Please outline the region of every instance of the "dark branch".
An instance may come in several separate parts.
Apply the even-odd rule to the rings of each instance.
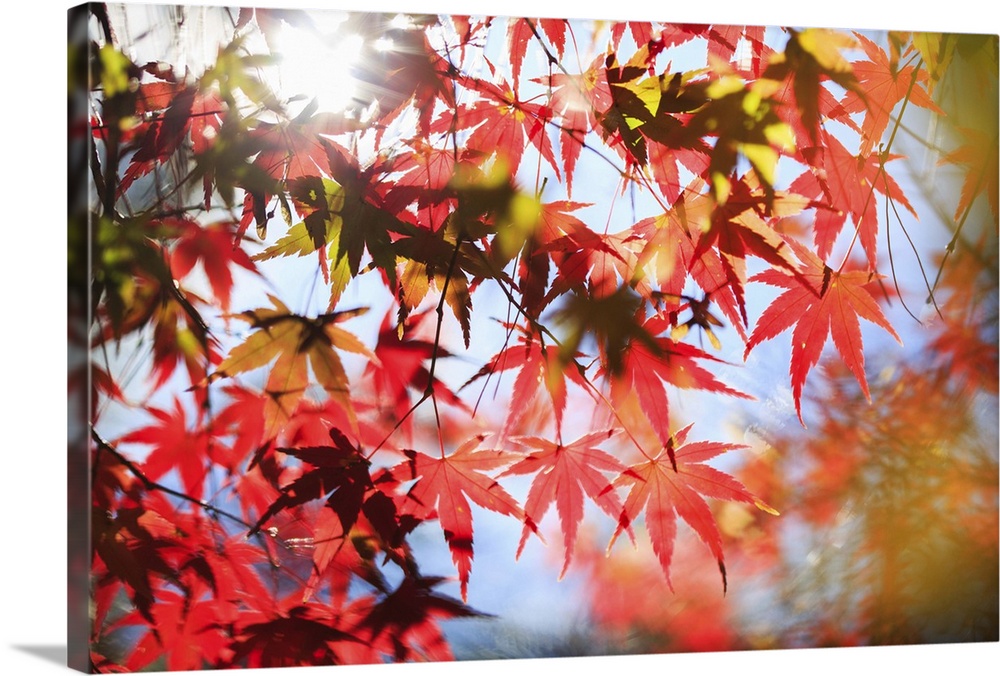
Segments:
[[[227,518],[249,529],[253,526],[238,516],[221,509],[187,494],[149,479],[142,470],[102,437],[95,429],[91,426],[91,437],[97,445],[99,450],[110,453],[120,462],[137,478],[143,483],[147,490],[156,490],[197,505],[209,513]]]

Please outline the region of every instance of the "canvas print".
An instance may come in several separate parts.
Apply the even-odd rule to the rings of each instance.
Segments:
[[[69,11],[69,259],[70,665],[99,673],[998,641],[998,37],[991,35],[799,27],[683,24],[600,17],[580,19],[294,9],[93,3]]]

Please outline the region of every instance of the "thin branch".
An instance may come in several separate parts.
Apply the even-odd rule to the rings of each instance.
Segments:
[[[430,397],[433,403],[438,432],[442,459],[445,455],[443,438],[441,434],[441,426],[434,389],[435,372],[440,349],[440,341],[444,315],[444,306],[446,302],[449,285],[456,266],[460,250],[465,237],[464,232],[460,232],[457,236],[454,249],[440,294],[439,301],[436,308],[437,320],[430,365],[428,371],[428,382],[423,399]]]
[[[934,211],[943,227],[947,230],[949,235],[953,235],[957,225],[952,214],[946,211],[939,199],[930,199],[929,204]],[[986,258],[980,248],[973,246],[965,239],[960,239],[955,242],[955,246],[962,246],[964,254],[970,256],[985,269],[996,264]],[[932,186],[928,184],[928,178],[926,174],[915,169],[912,162],[907,162],[908,172],[911,179],[920,186],[921,190],[926,194],[930,194],[934,191]]]
[[[110,453],[120,462],[137,478],[141,481],[147,490],[156,490],[197,505],[209,513],[227,518],[243,526],[249,530],[254,525],[247,522],[240,517],[187,494],[154,481],[148,478],[145,473],[99,434],[95,429],[91,426],[91,437],[97,445],[99,450]]]
[[[912,129],[902,122],[901,117],[890,115],[890,119],[898,125],[899,129],[911,137],[913,141],[920,145],[927,150],[942,155],[946,154],[946,150],[928,140],[922,135]]]
[[[931,289],[931,294],[936,289],[941,279],[945,265],[950,255],[954,250],[966,222],[970,213],[975,200],[970,199],[957,225],[956,229],[952,238],[947,245],[933,285]],[[970,194],[977,195],[985,178],[988,159],[983,162],[980,168],[974,188]],[[998,139],[995,135],[992,142],[995,145]]]
[[[439,300],[436,308],[437,320],[430,365],[428,369],[428,379],[426,388],[422,395],[396,423],[386,436],[364,457],[369,460],[378,452],[400,427],[415,411],[422,404],[429,399],[433,400],[441,445],[441,453],[444,458],[444,450],[443,439],[440,435],[440,419],[438,415],[436,398],[434,392],[434,381],[437,361],[439,356],[440,344],[444,313],[444,306],[451,277],[454,272],[461,246],[464,241],[464,234],[460,234],[457,238],[448,269],[440,294]]]
[[[917,76],[923,63],[922,58],[913,69],[911,79],[899,115],[896,119],[888,141],[885,145],[883,151],[881,144],[879,153],[880,171],[884,171],[885,160],[891,150],[903,116],[910,100],[912,92],[917,80]],[[854,245],[860,236],[861,222],[874,194],[876,182],[872,182],[862,210],[862,217],[855,226],[854,236],[841,264],[838,269],[838,273],[843,271],[849,259]]]
[[[886,189],[886,237],[892,274],[896,291],[904,308],[911,317],[920,325],[921,322],[908,307],[902,297],[894,267],[892,249],[890,239],[889,205],[890,205],[898,223],[913,252],[929,295],[928,299],[933,305],[939,317],[943,316],[935,298],[918,252],[914,243],[903,223],[894,201],[889,196],[889,190],[888,177],[882,164],[879,169]]]

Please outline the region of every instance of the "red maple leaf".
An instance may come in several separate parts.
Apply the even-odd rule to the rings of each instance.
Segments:
[[[842,102],[848,113],[865,112],[859,155],[867,157],[879,142],[889,123],[893,110],[899,102],[908,97],[910,103],[926,108],[940,115],[945,115],[918,81],[926,79],[926,71],[917,69],[913,64],[897,70],[896,66],[881,47],[860,33],[854,32],[869,59],[852,62],[853,72],[864,94],[849,90]]]
[[[551,41],[557,55],[561,57],[565,49],[567,21],[562,19],[544,19],[508,18],[507,35],[508,51],[511,67],[512,77],[515,89],[519,89],[519,79],[524,58],[529,44],[537,33],[540,40],[542,32]]]
[[[158,389],[167,382],[181,363],[194,384],[203,380],[208,366],[218,363],[220,358],[217,339],[213,336],[196,306],[206,306],[207,302],[184,287],[176,284],[171,272],[162,260],[168,254],[157,246],[153,249],[155,259],[149,259],[152,269],[148,270],[139,267],[135,269],[128,306],[122,309],[120,316],[115,317],[115,309],[103,305],[101,310],[112,313],[112,320],[105,323],[99,338],[95,337],[95,342],[117,340],[123,335],[151,326],[153,333],[152,348],[152,389]]]
[[[399,662],[416,657],[436,661],[454,658],[436,620],[463,617],[484,617],[481,613],[452,598],[434,591],[433,588],[443,582],[443,578],[435,577],[406,576],[398,587],[377,603],[370,607],[358,626],[376,647],[391,655]]]
[[[437,18],[410,16],[414,23],[409,27],[392,26],[392,14],[352,13],[341,27],[345,34],[356,34],[364,38],[361,55],[351,69],[351,75],[357,82],[356,98],[374,107],[379,117],[379,128],[376,133],[376,144],[380,142],[383,131],[406,110],[412,108],[418,116],[418,128],[421,136],[427,138],[432,117],[440,101],[448,110],[455,107],[453,79],[457,77],[457,69],[428,40],[425,21],[437,22]],[[391,40],[393,49],[380,49],[378,43],[381,38]]]
[[[436,231],[445,221],[454,208],[454,191],[449,188],[460,162],[471,153],[464,153],[458,156],[451,147],[436,147],[418,138],[407,143],[406,150],[387,161],[386,172],[399,173],[393,179],[373,186],[377,190],[385,192],[381,196],[381,207],[400,218],[419,227],[429,227]],[[416,212],[412,213],[407,208],[415,204]]]
[[[325,497],[327,505],[338,515],[342,528],[342,534],[348,533],[357,520],[367,495],[373,487],[368,469],[370,464],[363,456],[358,448],[339,430],[334,428],[328,432],[334,445],[302,448],[279,448],[281,452],[299,459],[312,467],[295,480],[281,488],[280,495],[251,528],[248,535],[253,535],[272,517],[280,511]]]
[[[781,237],[771,226],[772,216],[790,216],[798,213],[809,204],[809,200],[799,195],[762,189],[752,172],[739,179],[731,182],[731,194],[724,205],[714,206],[708,196],[700,194],[687,202],[686,214],[690,225],[700,226],[701,233],[692,257],[701,259],[712,246],[718,250],[727,285],[733,291],[743,323],[747,323],[745,306],[746,258],[753,255],[777,267],[796,273],[796,262]]]
[[[813,167],[795,179],[788,190],[811,199],[824,199],[829,207],[817,210],[814,231],[817,254],[824,259],[828,256],[848,217],[852,218],[862,246],[873,269],[876,263],[878,224],[878,211],[874,190],[882,193],[903,206],[915,216],[916,212],[907,200],[900,187],[886,172],[883,161],[898,159],[898,155],[886,155],[883,159],[876,155],[869,156],[853,155],[830,133],[821,130],[823,150]]]
[[[540,523],[551,504],[555,502],[564,535],[565,559],[559,578],[564,576],[571,562],[579,524],[583,520],[584,494],[590,497],[594,503],[613,518],[618,518],[623,507],[603,472],[622,472],[625,468],[615,457],[597,448],[597,444],[616,434],[617,430],[604,430],[585,435],[567,445],[533,436],[518,437],[512,440],[517,444],[534,450],[500,475],[535,474],[525,505],[525,513],[532,523]],[[523,529],[516,556],[520,556],[531,530],[526,522]]]
[[[576,235],[583,241],[587,241],[589,231],[585,223],[571,212],[591,205],[567,201],[557,201],[542,204],[539,213],[536,228],[527,240],[523,249],[518,269],[518,285],[522,295],[522,306],[529,316],[537,318],[550,300],[546,295],[549,280],[550,260],[559,265],[564,259],[563,250],[576,248],[572,243],[576,240],[571,237],[558,244],[553,243],[570,235]]]
[[[512,18],[508,19],[507,32],[508,55],[510,63],[512,79],[515,90],[519,88],[519,79],[524,57],[526,53],[528,44],[533,36],[532,24],[525,18]]]
[[[587,383],[575,364],[565,364],[558,345],[544,345],[537,336],[523,332],[518,343],[506,347],[499,352],[481,369],[464,384],[463,388],[480,378],[511,369],[519,369],[511,393],[511,398],[500,438],[505,440],[518,421],[529,409],[543,386],[551,399],[557,431],[561,431],[561,425],[566,403],[566,378],[586,389]]]
[[[671,436],[667,384],[683,389],[698,389],[748,399],[753,397],[733,389],[716,379],[714,375],[699,364],[696,360],[724,363],[719,359],[691,345],[674,341],[666,336],[644,340],[632,339],[624,351],[622,376],[611,380],[611,400],[617,404],[624,401],[630,394],[634,393],[644,414],[663,443],[667,445]],[[669,329],[669,324],[663,316],[658,315],[640,323],[648,336],[655,336]]]
[[[257,272],[254,262],[242,248],[233,244],[235,235],[232,222],[222,221],[203,226],[187,219],[172,219],[165,224],[178,229],[180,236],[177,243],[170,256],[171,270],[176,279],[183,279],[193,268],[200,261],[213,293],[223,311],[228,313],[231,290],[233,286],[232,266],[237,265],[253,273]]]
[[[537,24],[545,35],[552,43],[555,48],[557,56],[562,57],[564,52],[566,41],[566,34],[569,24],[567,19],[545,18],[541,18],[537,20]]]
[[[609,550],[620,535],[644,512],[646,529],[659,562],[670,586],[670,568],[679,517],[690,525],[715,556],[722,576],[724,592],[727,584],[721,536],[705,497],[754,504],[760,509],[777,514],[774,510],[755,497],[735,478],[702,463],[725,452],[748,448],[744,445],[704,441],[685,444],[692,424],[671,436],[659,454],[627,468],[614,482],[614,487],[631,486],[618,521],[618,526],[609,545]]]
[[[662,143],[653,143],[648,145],[648,161],[656,182],[667,201],[674,203],[680,196],[685,187],[682,181],[682,168],[698,177],[707,174],[710,162],[709,156],[699,149],[680,147],[672,147]]]
[[[333,136],[361,129],[362,125],[341,113],[323,112],[317,113],[318,103],[314,101],[293,119],[281,121],[275,124],[262,122],[252,131],[252,137],[258,140],[263,148],[253,163],[275,179],[288,181],[307,176],[319,176],[321,169],[325,171],[328,165],[327,150],[320,136]]]
[[[131,129],[124,130],[123,141],[130,143],[138,140],[138,149],[131,159],[119,191],[124,192],[134,180],[150,172],[158,162],[162,162],[180,147],[189,135],[191,148],[197,158],[212,149],[219,134],[228,107],[217,90],[185,86],[171,70],[161,71],[162,63],[148,63],[142,70],[156,78],[166,80],[142,83],[137,92],[135,112],[136,120],[144,120]],[[210,208],[214,174],[209,169],[203,176],[204,202],[206,210]],[[105,129],[94,130],[103,138]]]
[[[347,598],[348,590],[353,578],[352,571],[358,567],[362,560],[354,546],[344,546],[354,537],[344,529],[340,519],[331,509],[324,508],[311,518],[313,529],[311,543],[313,547],[312,566],[311,574],[304,587],[302,599],[306,603],[318,590],[325,579],[330,579],[330,603],[335,607],[342,605]]]
[[[997,137],[995,133],[991,136],[984,132],[969,128],[962,127],[957,128],[965,142],[941,158],[939,164],[951,163],[961,165],[967,168],[954,215],[955,222],[959,222],[963,215],[978,195],[985,194],[993,217],[997,219],[1000,209],[998,209],[998,148]]]
[[[172,671],[193,670],[227,663],[232,654],[229,637],[226,632],[225,625],[228,619],[225,606],[217,603],[213,600],[193,600],[186,594],[179,594],[171,590],[164,590],[159,594],[153,610],[156,630],[148,632],[137,644],[126,664],[130,671],[140,671],[149,668],[154,661],[161,659],[166,668]]]
[[[760,75],[762,52],[764,48],[764,26],[684,24],[667,24],[658,39],[663,49],[683,44],[699,37],[707,40],[710,58],[717,59],[721,62],[730,62],[735,55],[741,39],[745,39],[751,51],[750,67],[756,78]]]
[[[337,401],[314,402],[307,399],[301,399],[291,419],[281,434],[285,445],[291,447],[325,445],[329,439],[329,429],[334,428],[343,430],[352,429],[351,415]],[[385,440],[385,431],[383,426],[377,419],[375,406],[359,398],[354,401],[357,415],[357,431],[352,430],[351,435],[359,447],[376,448],[381,443],[383,448],[392,448],[391,442]]]
[[[118,185],[119,196],[124,194],[135,180],[152,171],[158,162],[164,162],[178,149],[185,138],[190,124],[192,107],[197,91],[194,87],[187,87],[176,92],[169,105],[155,121],[150,124]]]
[[[246,389],[234,384],[220,388],[228,400],[225,406],[220,408],[215,416],[216,429],[232,435],[231,445],[234,457],[243,458],[259,453],[267,440],[264,435],[266,418],[264,414],[267,395]]]
[[[545,298],[547,303],[572,289],[596,298],[606,298],[615,294],[624,284],[631,287],[645,298],[650,298],[651,286],[637,268],[638,260],[635,248],[640,242],[640,237],[629,228],[613,234],[599,234],[585,227],[574,231],[549,243],[545,248],[550,253],[558,271]]]
[[[597,126],[597,114],[602,114],[612,106],[613,100],[605,72],[603,56],[598,56],[583,73],[577,74],[556,73],[534,81],[549,87],[551,92],[550,105],[553,111],[561,120],[560,146],[567,187],[567,195],[572,195],[572,179],[575,167],[584,143],[584,137]]]
[[[746,324],[744,294],[747,255],[752,254],[791,271],[796,271],[795,260],[776,231],[768,224],[776,218],[794,215],[813,203],[810,199],[784,191],[775,191],[768,197],[758,185],[752,173],[733,183],[733,191],[724,207],[716,207],[709,195],[702,192],[706,184],[699,178],[692,182],[670,210],[659,216],[642,220],[630,228],[633,237],[643,242],[637,257],[632,253],[634,278],[642,278],[636,289],[657,305],[665,299],[676,308],[680,303],[687,277],[691,277],[719,306],[744,341]]]
[[[95,613],[102,618],[110,609],[114,594],[124,587],[137,613],[150,624],[156,626],[152,610],[156,603],[155,591],[161,578],[176,578],[176,570],[165,555],[164,549],[172,543],[161,536],[155,524],[163,519],[156,514],[139,507],[120,507],[115,511],[92,510],[90,517],[91,534],[94,556],[91,574],[98,592],[106,589],[106,594],[95,593]]]
[[[404,498],[399,512],[411,514],[424,521],[436,514],[458,571],[463,601],[467,599],[467,588],[473,557],[473,522],[469,500],[486,509],[518,519],[533,530],[537,530],[518,504],[496,481],[482,472],[508,465],[516,456],[500,450],[474,450],[485,436],[478,436],[464,442],[452,455],[435,458],[413,450],[404,451],[408,459],[391,470],[396,477],[406,476],[406,480],[417,479]]]
[[[235,653],[234,660],[244,661],[250,668],[285,666],[296,664],[335,664],[341,661],[333,646],[359,641],[354,636],[345,632],[341,626],[342,618],[330,608],[323,604],[313,603],[306,604],[291,596],[281,602],[279,608],[267,613],[243,613],[233,627],[234,639],[232,646]]]
[[[172,411],[150,407],[146,409],[158,421],[150,425],[133,431],[121,437],[122,442],[151,445],[153,449],[142,463],[142,468],[147,478],[154,481],[174,470],[178,471],[185,493],[198,500],[203,494],[205,479],[212,463],[228,458],[229,450],[216,436],[212,429],[200,426],[189,430],[187,414],[179,399],[175,398]]]
[[[413,337],[414,333],[431,312],[424,312],[408,317],[408,331],[401,336],[394,317],[395,313],[390,310],[383,318],[374,352],[379,361],[369,361],[364,375],[373,377],[375,393],[380,405],[387,401],[397,420],[403,420],[411,406],[410,389],[423,393],[431,390],[443,400],[454,406],[467,410],[466,404],[436,377],[432,380],[427,362],[433,358],[439,359],[451,356],[450,352],[439,346],[435,349],[434,342]]]
[[[258,569],[268,562],[268,556],[262,548],[250,542],[240,533],[224,539],[210,529],[202,529],[205,545],[192,554],[183,567],[196,572],[206,578],[216,599],[233,604],[246,603],[250,608],[261,609],[271,607],[273,600],[267,586],[258,574]]]
[[[697,241],[688,230],[685,209],[674,209],[661,215],[642,220],[633,226],[633,231],[642,236],[647,242],[639,256],[639,264],[650,274],[655,290],[654,294],[665,301],[667,311],[679,309],[684,296],[684,289],[689,276],[716,303],[745,343],[746,332],[739,303],[730,283],[726,268],[717,249],[710,247],[698,254],[696,250]]]
[[[732,60],[736,53],[741,38],[745,40],[746,44],[750,51],[749,64],[749,71],[755,77],[760,77],[763,63],[765,26],[739,26],[721,25],[715,24],[709,35],[709,53],[728,61]]]
[[[865,287],[875,277],[867,271],[835,271],[825,265],[821,259],[795,240],[788,240],[802,262],[800,273],[809,283],[809,287],[787,273],[773,269],[756,274],[751,280],[786,289],[763,313],[754,328],[746,347],[745,358],[757,344],[776,336],[794,325],[790,371],[796,410],[803,425],[800,403],[802,389],[808,373],[818,361],[828,337],[832,335],[835,347],[859,383],[866,397],[870,402],[870,395],[865,374],[859,316],[881,327],[902,344],[901,340],[883,314],[876,301]]]
[[[498,76],[496,82],[469,79],[466,84],[483,96],[470,105],[458,107],[453,114],[442,115],[432,126],[431,131],[452,134],[455,130],[474,129],[466,143],[467,148],[481,153],[488,157],[494,153],[506,163],[505,167],[511,176],[516,174],[522,156],[529,140],[549,163],[558,176],[559,170],[555,161],[552,142],[547,133],[546,124],[552,117],[551,106],[519,100],[514,86]],[[494,67],[487,61],[491,74]]]
[[[641,48],[645,46],[654,39],[655,25],[649,22],[635,21],[629,22],[616,22],[612,24],[611,29],[612,44],[617,50],[626,28],[628,28],[633,39],[637,46]],[[686,39],[691,39],[693,35]]]
[[[319,176],[329,167],[328,150],[323,138],[361,129],[363,125],[341,113],[316,113],[318,102],[314,101],[295,118],[274,123],[262,122],[249,133],[248,137],[259,150],[251,165],[259,171],[245,187],[247,191],[237,235],[237,240],[243,236],[252,221],[256,220],[258,232],[263,239],[262,229],[266,227],[267,218],[266,209],[278,188],[279,182]]]

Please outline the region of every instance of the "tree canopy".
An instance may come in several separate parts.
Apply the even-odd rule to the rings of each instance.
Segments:
[[[732,594],[755,585],[782,589],[789,527],[845,534],[835,573],[864,585],[860,604],[841,599],[808,628],[810,645],[997,639],[997,37],[982,35],[502,17],[310,12],[286,9],[91,6],[81,19],[87,34],[70,47],[71,101],[84,115],[71,130],[70,273],[71,406],[81,406],[88,483],[75,504],[86,504],[90,553],[80,573],[91,595],[85,667],[97,671],[218,668],[448,659],[456,656],[442,626],[494,614],[475,600],[483,547],[498,520],[516,533],[508,564],[545,543],[555,553],[551,581],[576,574],[587,584],[591,620],[606,631],[649,631],[641,651],[759,647],[731,632]],[[944,597],[912,591],[936,584],[957,563],[966,578],[958,611],[936,622]],[[629,579],[662,589],[669,618],[644,610]],[[795,647],[796,626],[770,629],[771,645]]]

